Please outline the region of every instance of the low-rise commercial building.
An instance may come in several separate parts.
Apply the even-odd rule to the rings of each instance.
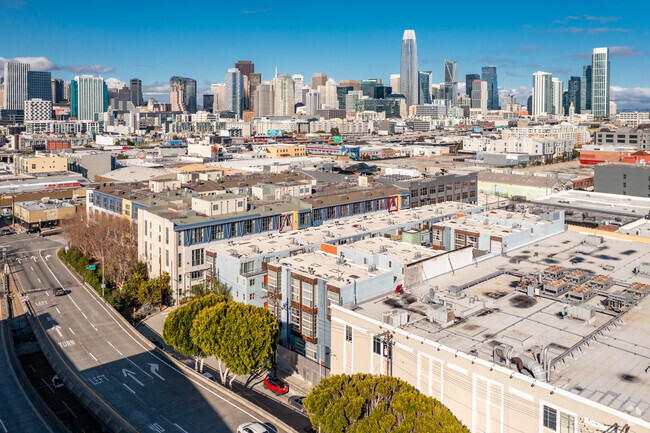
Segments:
[[[38,228],[57,226],[62,220],[74,217],[75,214],[83,209],[83,204],[76,200],[64,200],[44,198],[40,200],[21,202],[16,202],[14,208],[14,213],[15,221],[26,229],[31,228]]]
[[[66,172],[68,169],[68,161],[65,156],[51,155],[42,155],[17,155],[14,160],[15,174],[36,174],[60,172]]]
[[[594,191],[602,193],[618,194],[641,197],[650,197],[650,167],[644,164],[626,163],[603,163],[595,166],[594,171]]]

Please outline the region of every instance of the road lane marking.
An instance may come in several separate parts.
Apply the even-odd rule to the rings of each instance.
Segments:
[[[98,361],[97,359],[92,353],[88,352],[88,353],[92,359],[96,361],[97,363]]]
[[[111,342],[107,340],[107,342],[120,356],[124,356]]]
[[[1,419],[0,420],[0,425],[4,431],[6,433],[8,433],[8,431]]]
[[[178,425],[179,424],[173,423],[174,426],[183,433],[188,433],[188,432]]]
[[[69,328],[70,332],[74,335],[76,335],[72,328]]]
[[[74,346],[76,343],[73,341],[75,340],[65,340],[67,341],[58,342],[59,345],[63,348]]]
[[[59,309],[57,308],[59,307],[55,307],[56,310],[58,314],[61,314]]]
[[[164,381],[166,379],[158,373],[159,367],[159,365],[154,363],[148,363],[151,369],[151,373],[159,378]]]
[[[48,296],[49,298],[49,295],[50,297],[49,292],[45,291],[47,297]]]
[[[53,328],[58,334],[60,338],[61,337],[63,336],[61,330],[60,331],[60,326],[57,326]]]
[[[37,278],[40,284],[41,283],[42,283],[41,279],[38,277]]]
[[[124,387],[130,392],[134,395],[137,393],[129,387],[129,386],[124,383],[122,383],[123,387]]]
[[[165,429],[157,423],[153,423],[148,426],[149,429],[156,433],[164,433],[165,431]]]
[[[89,382],[95,386],[105,382],[107,382],[110,380],[103,374],[95,376],[94,376],[88,379]]]
[[[135,373],[131,371],[126,369],[122,369],[122,372],[125,378],[128,377],[129,377],[137,383],[142,387],[146,386],[145,385],[137,379],[135,377]]]

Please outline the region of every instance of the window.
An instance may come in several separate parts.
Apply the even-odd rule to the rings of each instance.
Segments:
[[[251,293],[249,296],[249,300],[254,300],[255,298],[255,293]]]
[[[195,228],[190,230],[190,240],[192,244],[204,242],[203,235],[203,228]]]
[[[559,432],[562,433],[574,433],[575,429],[575,418],[571,415],[561,412],[560,417],[560,428]]]
[[[353,335],[351,326],[347,325],[345,325],[345,341],[348,342],[352,342],[352,335]]]
[[[165,250],[165,266],[168,267],[169,267],[169,250]]]
[[[238,201],[237,203],[237,207],[240,208],[244,207],[243,206],[243,201]]]
[[[328,316],[331,316],[331,305],[340,305],[340,294],[335,292],[327,290],[327,306],[328,308],[327,312]]]
[[[299,225],[301,226],[308,225],[309,223],[309,214],[308,212],[304,212],[299,214]]]
[[[293,302],[300,303],[300,281],[292,277],[291,282],[291,301]]]
[[[291,310],[291,330],[296,332],[300,332],[300,310],[296,308],[292,307]]]
[[[314,285],[309,284],[303,282],[302,287],[302,305],[312,308],[314,305]]]
[[[214,211],[218,211],[219,209],[219,204],[213,204],[212,206],[212,210]]]
[[[444,193],[444,190],[445,186],[443,185],[438,185],[438,193]]]
[[[244,221],[244,233],[242,234],[250,234],[254,232],[254,224],[253,220],[248,220]]]
[[[216,240],[223,239],[224,237],[224,225],[216,225],[211,228],[213,228],[212,233],[212,240]]]
[[[380,355],[385,357],[387,353],[386,348],[386,344],[384,340],[379,336],[374,336],[373,339],[373,353],[379,355]]]
[[[191,257],[192,266],[204,265],[204,251],[203,247],[198,249],[192,250]]]
[[[420,194],[424,196],[427,195],[427,190],[429,190],[425,187],[423,188],[421,188]]]
[[[411,191],[411,196],[412,198],[417,197],[418,197],[418,191],[419,190],[415,189]]]
[[[231,237],[237,236],[239,235],[238,224],[236,223],[231,223]]]
[[[244,262],[240,264],[240,275],[244,275],[254,270],[254,261],[250,261]]]
[[[191,272],[191,278],[192,280],[196,280],[201,278],[203,274],[203,271],[195,271]]]
[[[340,215],[341,217],[345,217],[349,216],[349,205],[342,205],[340,209]]]
[[[361,213],[361,203],[354,203],[353,206],[353,214],[356,215]]]
[[[255,284],[255,279],[250,279],[249,282],[249,286],[254,286]]]
[[[327,219],[335,219],[336,217],[336,207],[332,206],[327,208]]]
[[[321,209],[316,209],[313,211],[313,215],[314,221],[322,221],[323,219],[323,210]]]
[[[273,217],[264,217],[262,220],[262,231],[267,231],[272,229],[273,227]]]
[[[182,255],[180,252],[178,255],[178,267],[182,267]]]
[[[552,430],[555,431],[557,430],[557,411],[549,406],[544,405],[543,410],[543,426]]]
[[[166,227],[165,232],[165,244],[169,245],[169,229],[170,228]]]
[[[305,356],[310,359],[314,361],[317,361],[317,345],[309,342],[305,342]]]
[[[307,337],[312,338],[316,337],[314,329],[315,329],[315,323],[314,316],[303,312],[302,317],[302,334]]]

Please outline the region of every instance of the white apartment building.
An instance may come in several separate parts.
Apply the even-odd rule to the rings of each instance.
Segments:
[[[549,160],[561,157],[572,152],[575,146],[567,139],[561,139],[553,137],[524,137],[522,138],[512,137],[501,139],[477,138],[471,137],[463,140],[463,150],[474,152],[527,154],[533,156],[543,156],[545,160]]]
[[[502,138],[517,137],[517,138],[534,137],[553,137],[567,140],[574,145],[580,145],[592,142],[590,133],[587,126],[574,125],[567,123],[563,123],[558,125],[543,125],[523,127],[504,129],[502,132]]]
[[[52,101],[47,101],[40,99],[36,98],[34,99],[30,99],[25,101],[24,108],[24,121],[46,121],[52,119]]]

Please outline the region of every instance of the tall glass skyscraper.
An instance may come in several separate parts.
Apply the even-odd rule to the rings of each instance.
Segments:
[[[552,74],[542,71],[538,71],[533,74],[532,112],[532,115],[548,115],[553,113],[553,93]]]
[[[92,121],[96,120],[95,114],[106,112],[108,108],[108,92],[106,84],[102,77],[87,75],[75,77],[71,82],[70,87],[70,116],[79,120],[88,120]]]
[[[174,76],[170,78],[170,100],[172,111],[179,111],[192,113],[196,113],[197,109],[197,101],[196,80],[189,78]]]
[[[471,99],[472,93],[472,84],[475,80],[479,80],[481,79],[480,75],[476,74],[467,74],[466,77],[466,95],[470,97]]]
[[[580,108],[580,113],[584,113],[592,110],[592,65],[587,65],[583,67],[583,76],[581,82],[580,95],[581,101]]]
[[[568,82],[567,98],[565,106],[565,115],[569,113],[569,109],[572,103],[574,107],[575,113],[581,113],[581,77],[577,76],[571,76]]]
[[[419,104],[431,104],[431,71],[419,71]]]
[[[44,101],[52,101],[51,73],[46,71],[30,71],[28,73],[28,99],[40,99]]]
[[[609,115],[610,91],[610,73],[609,48],[594,48],[592,56],[592,115],[598,117],[605,117]]]
[[[28,97],[28,73],[30,69],[30,65],[27,63],[22,63],[8,62],[4,64],[4,95],[3,108],[7,110],[24,110],[24,104]]]
[[[239,68],[230,68],[225,75],[226,109],[235,113],[240,117],[242,116],[244,107],[244,82],[243,75]]]
[[[401,55],[400,82],[400,92],[405,95],[408,106],[418,104],[418,63],[416,39],[414,30],[405,30],[403,36]]]
[[[488,110],[499,110],[499,96],[498,91],[497,70],[496,66],[486,66],[482,68],[482,80],[487,82],[487,104]]]
[[[457,65],[457,61],[445,60],[444,63],[444,75],[446,91],[446,99],[450,100],[453,105],[457,103],[458,84]]]

